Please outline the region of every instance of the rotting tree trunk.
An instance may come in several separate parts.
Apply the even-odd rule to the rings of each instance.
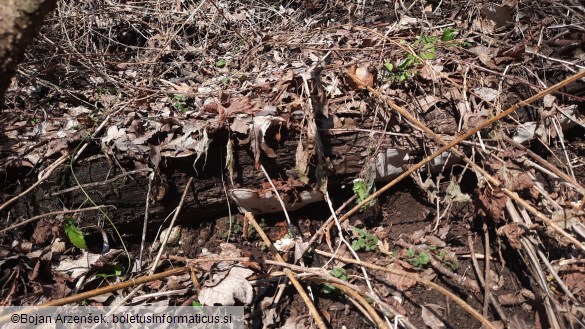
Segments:
[[[162,158],[153,182],[151,195],[152,203],[149,210],[150,226],[154,231],[179,203],[180,196],[189,177],[195,177],[190,191],[187,195],[179,220],[184,223],[197,222],[226,215],[228,208],[225,191],[235,188],[255,190],[268,190],[263,172],[257,168],[255,157],[249,144],[238,144],[238,138],[223,127],[208,135],[212,141],[206,154],[197,161],[196,172],[193,166],[195,156],[176,158]],[[114,181],[112,179],[137,168],[134,162],[122,153],[116,161],[115,155],[105,156],[95,148],[93,155],[89,152],[74,165],[74,174],[81,184],[98,184],[83,188],[97,205],[112,205],[116,208],[107,210],[120,229],[135,228],[142,223],[149,182],[144,172],[127,176]],[[356,112],[324,117],[319,124],[324,151],[327,161],[330,190],[336,191],[342,184],[351,187],[351,182],[363,169],[376,151],[397,147],[397,141],[390,136],[383,138],[379,136],[370,136],[370,129],[379,131],[384,128],[380,121]],[[64,167],[59,174],[55,174],[31,195],[21,200],[13,207],[14,213],[20,215],[45,213],[66,207],[72,209],[89,205],[86,195],[79,189],[69,167]],[[298,177],[295,171],[297,146],[305,130],[293,127],[281,130],[277,141],[270,132],[265,136],[267,144],[278,154],[275,158],[262,153],[260,163],[265,167],[271,178],[287,185],[290,179],[298,183]],[[234,141],[234,165],[233,184],[225,168],[226,160],[226,145],[229,137]],[[335,131],[333,121],[352,122],[351,126],[365,129],[361,130],[339,128]],[[95,212],[81,216],[93,221],[101,216]],[[13,184],[16,189],[4,190],[11,195],[19,194],[17,184]],[[402,145],[406,149],[417,148],[412,145]],[[235,205],[234,200],[230,199],[231,207]],[[13,179],[17,175],[6,173]]]
[[[45,17],[55,6],[57,0],[2,0],[0,3],[0,106],[2,106],[5,92],[11,82],[12,78],[16,72],[17,66],[23,58],[26,47],[31,42],[38,32],[43,23]]]

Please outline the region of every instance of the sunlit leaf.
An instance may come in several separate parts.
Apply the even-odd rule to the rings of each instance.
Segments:
[[[73,218],[67,218],[64,223],[64,229],[71,243],[76,247],[80,249],[87,249],[86,243],[83,234],[79,228],[77,227]]]

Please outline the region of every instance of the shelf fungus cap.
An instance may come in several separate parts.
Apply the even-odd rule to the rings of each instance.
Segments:
[[[229,193],[231,197],[235,202],[242,213],[247,211],[256,214],[277,213],[283,211],[282,207],[278,199],[274,193],[266,193],[260,196],[257,190],[240,188],[238,189],[231,189]],[[285,207],[287,211],[292,211],[300,209],[305,206],[312,203],[323,200],[323,194],[319,191],[303,191],[299,193],[300,199],[292,200],[287,196],[282,196]]]

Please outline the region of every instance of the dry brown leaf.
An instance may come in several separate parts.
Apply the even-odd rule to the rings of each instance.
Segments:
[[[499,187],[490,187],[487,184],[479,189],[479,201],[478,206],[480,210],[484,212],[484,214],[492,218],[495,222],[499,222],[500,220],[507,201],[507,196],[503,193]]]
[[[439,318],[440,310],[443,308],[438,305],[434,304],[425,304],[422,308],[421,316],[424,323],[432,329],[441,329],[446,327],[444,322]]]
[[[504,185],[508,189],[514,191],[519,191],[531,188],[534,184],[534,182],[527,173],[521,170],[521,168],[507,160],[505,167],[500,163],[491,164],[491,167],[495,169],[495,168],[500,167],[497,170],[496,176]]]
[[[254,290],[253,288],[246,278],[254,273],[252,270],[241,267],[233,267],[229,272],[229,273],[220,283],[213,287],[206,287],[201,289],[198,297],[201,304],[209,306],[219,305],[226,306],[234,305],[236,300],[248,306],[253,300]]]
[[[570,291],[578,295],[583,299],[585,296],[585,267],[582,266],[582,264],[573,264],[571,265],[566,265],[562,266],[559,270],[559,274],[566,284]]]
[[[521,238],[524,232],[523,228],[516,223],[511,223],[500,227],[497,231],[498,236],[506,236],[511,246],[516,249],[521,249],[522,247],[521,242]]]
[[[417,281],[414,280],[401,275],[386,272],[386,276],[387,280],[391,282],[397,289],[401,291],[405,291],[411,288],[416,285]],[[392,269],[409,272],[413,274],[413,275],[417,275],[416,272],[411,271],[410,269],[402,266],[402,262],[395,262],[389,267]]]
[[[506,306],[517,305],[524,303],[526,300],[522,294],[512,292],[514,293],[509,293],[497,296],[498,300],[498,301],[502,306]]]

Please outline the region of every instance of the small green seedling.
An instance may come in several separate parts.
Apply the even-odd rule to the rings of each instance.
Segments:
[[[176,94],[172,96],[173,107],[180,112],[184,113],[188,111],[192,108],[187,104],[187,96],[180,94]]]
[[[331,275],[341,280],[345,281],[349,281],[349,277],[346,270],[342,268],[336,267],[337,268],[333,268],[330,272]],[[325,294],[329,294],[337,291],[337,288],[333,287],[332,285],[326,284],[325,284],[322,289],[322,290]]]
[[[116,263],[114,264],[108,263],[101,269],[99,273],[96,274],[96,277],[108,278],[109,277],[118,277],[122,274],[124,269],[120,264]]]
[[[230,236],[235,236],[240,234],[243,232],[243,228],[242,223],[234,218],[230,219],[226,219],[226,224],[230,227],[225,231],[222,230],[220,234],[223,239],[227,239],[229,235]]]
[[[393,81],[403,82],[415,76],[419,73],[419,67],[424,63],[421,61],[433,60],[437,58],[437,46],[468,46],[468,43],[459,43],[454,41],[457,30],[448,28],[443,31],[440,37],[438,36],[421,35],[416,37],[414,41],[410,43],[411,48],[415,49],[415,53],[410,53],[395,65],[390,62],[383,63],[385,76]],[[405,40],[401,40],[400,44],[410,44]]]
[[[378,238],[365,230],[363,229],[357,228],[353,230],[354,234],[354,237],[351,244],[352,249],[356,251],[362,250],[368,251],[372,251],[376,249],[378,242]]]
[[[349,281],[349,277],[346,270],[344,268],[336,267],[331,270],[330,274],[335,277],[344,281]]]
[[[444,250],[440,250],[439,253],[439,257],[444,264],[450,269],[455,272],[456,271],[459,269],[459,264],[457,260],[456,259],[452,260],[448,260],[447,258],[447,254]]]
[[[64,222],[64,229],[71,243],[76,247],[80,249],[87,250],[86,242],[83,234],[81,230],[77,227],[74,218],[66,218]]]
[[[357,199],[357,203],[360,203],[371,195],[372,190],[373,186],[373,182],[368,183],[366,180],[362,179],[355,179],[353,182],[353,191]],[[366,204],[362,207],[364,209],[372,206],[375,204],[375,200],[372,200]]]
[[[406,253],[406,256],[411,259],[409,259],[410,264],[417,267],[422,267],[427,266],[430,262],[430,255],[427,253],[423,251],[421,252],[417,255],[415,251],[412,249],[408,249]]]
[[[218,68],[222,68],[226,66],[226,64],[227,64],[225,59],[220,59],[216,61],[215,66]]]

